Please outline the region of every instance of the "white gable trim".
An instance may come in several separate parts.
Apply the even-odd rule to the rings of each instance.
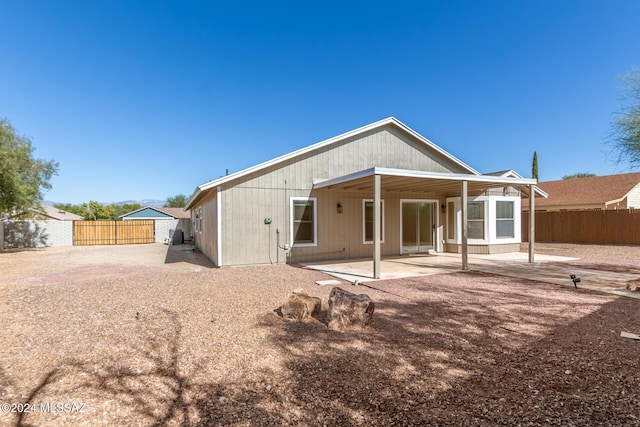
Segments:
[[[189,209],[199,196],[203,192],[213,188],[255,172],[324,147],[333,144],[369,131],[381,127],[392,124],[409,134],[431,149],[435,151],[467,171],[473,175],[480,175],[480,173],[451,154],[447,152],[394,117],[387,118],[331,138],[267,161],[198,186],[187,203],[184,209]]]

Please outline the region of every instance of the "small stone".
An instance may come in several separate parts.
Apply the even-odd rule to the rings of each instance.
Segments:
[[[566,370],[565,373],[566,374],[568,375],[572,373],[571,372],[570,370]]]
[[[222,396],[219,398],[219,402],[221,403],[225,403],[226,401],[226,397]]]
[[[633,280],[628,282],[626,286],[626,288],[628,291],[635,292],[640,292],[640,279],[636,279],[638,280]]]

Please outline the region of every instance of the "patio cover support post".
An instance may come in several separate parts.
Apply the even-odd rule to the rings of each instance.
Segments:
[[[468,215],[467,213],[468,209],[468,182],[465,180],[462,181],[461,200],[461,212],[462,220],[461,233],[462,255],[462,270],[468,270],[468,256],[467,237]]]
[[[374,258],[373,267],[374,279],[380,279],[381,251],[381,176],[375,173],[374,178],[374,191],[373,204],[374,222],[373,226],[374,230],[374,245],[373,252]]]
[[[529,263],[534,263],[535,234],[535,186],[530,184],[529,189],[529,240]]]

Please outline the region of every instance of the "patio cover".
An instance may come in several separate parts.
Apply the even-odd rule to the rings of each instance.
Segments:
[[[486,175],[445,173],[375,167],[343,176],[325,180],[315,180],[313,188],[318,190],[357,191],[372,192],[374,201],[374,260],[374,278],[380,278],[381,239],[380,232],[380,223],[381,219],[380,204],[382,190],[390,192],[402,192],[407,193],[428,191],[449,194],[460,194],[462,199],[461,207],[462,213],[462,270],[468,270],[467,219],[467,206],[468,194],[481,193],[490,188],[503,187],[512,187],[520,189],[521,193],[529,198],[530,227],[529,234],[529,263],[534,263],[535,219],[535,195],[547,197],[546,193],[537,188],[535,179]]]

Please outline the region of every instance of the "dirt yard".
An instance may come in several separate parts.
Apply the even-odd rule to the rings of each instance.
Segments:
[[[315,318],[301,323],[284,321],[273,312],[292,289],[303,288],[326,301],[331,288],[315,286],[314,281],[329,278],[321,273],[288,266],[269,266],[214,269],[200,254],[178,247],[155,245],[56,248],[0,254],[0,425],[84,425],[89,426],[150,425],[310,425],[488,425],[640,425],[640,342],[619,337],[621,331],[640,333],[640,300],[477,272],[457,273],[372,283],[367,286],[343,285],[349,291],[368,294],[377,304],[372,324],[363,330],[334,332]],[[617,249],[592,247],[564,248],[538,245],[539,252],[569,255],[586,254],[581,262],[603,268],[637,269],[640,248]]]

